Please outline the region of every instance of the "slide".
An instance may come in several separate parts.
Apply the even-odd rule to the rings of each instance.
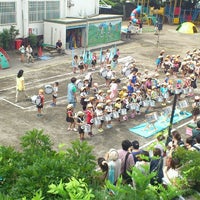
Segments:
[[[141,7],[143,6],[139,5],[138,4],[137,8],[132,11],[131,14],[130,18],[133,23],[139,24],[140,22],[140,20],[136,18],[136,15],[139,15],[141,11]]]

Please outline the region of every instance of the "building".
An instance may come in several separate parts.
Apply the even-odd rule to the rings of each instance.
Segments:
[[[66,41],[66,47],[74,46],[92,46],[97,43],[89,41],[92,34],[96,34],[94,29],[101,29],[101,36],[106,29],[107,33],[112,30],[112,23],[117,31],[121,29],[121,17],[113,15],[109,17],[108,15],[98,17],[99,13],[99,0],[0,0],[0,31],[6,28],[9,29],[12,24],[19,30],[18,38],[25,38],[29,36],[29,34],[44,35],[44,42],[48,44],[54,45],[59,38],[65,43]],[[103,40],[100,36],[100,41],[106,43],[113,40]],[[119,36],[113,38],[116,40],[120,39],[119,33],[115,34]],[[69,36],[71,32],[73,35]],[[77,37],[75,41],[74,37]]]

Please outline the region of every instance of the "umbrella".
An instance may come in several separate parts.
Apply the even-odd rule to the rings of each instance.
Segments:
[[[197,33],[198,31],[197,27],[191,22],[185,22],[181,24],[180,24],[176,30],[177,31],[181,33],[185,33],[190,34]]]

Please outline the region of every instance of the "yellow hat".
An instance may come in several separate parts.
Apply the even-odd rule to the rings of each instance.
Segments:
[[[122,100],[118,97],[117,99],[116,97],[116,101],[119,101]]]
[[[96,107],[99,108],[103,108],[103,104],[99,103],[99,105],[98,103]]]
[[[92,108],[93,106],[90,102],[88,105],[87,103],[87,108]]]
[[[123,96],[123,97],[127,97],[128,95],[128,93],[124,93]]]
[[[106,102],[106,104],[110,103],[111,101],[109,98]]]
[[[100,90],[99,89],[98,94],[103,93],[103,92],[104,91]]]
[[[81,91],[82,91],[87,88],[85,87],[81,87]]]
[[[89,101],[91,101],[95,99],[95,97],[89,97]]]

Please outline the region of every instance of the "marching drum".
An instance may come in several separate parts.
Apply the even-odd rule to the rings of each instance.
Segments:
[[[94,123],[95,126],[99,126],[101,123],[101,118],[100,117],[96,117],[93,119]]]
[[[107,69],[105,68],[100,69],[100,72],[99,72],[102,77],[105,78],[107,77]]]
[[[168,93],[164,93],[163,97],[166,99],[170,98],[169,97],[169,93],[167,92]]]
[[[155,107],[155,101],[153,100],[150,101],[150,106],[153,107]]]
[[[136,104],[132,103],[129,104],[129,109],[131,110],[135,110],[136,108]]]
[[[161,103],[163,102],[163,97],[162,96],[158,96],[157,101]]]
[[[31,102],[34,104],[36,104],[37,95],[35,95],[31,97]]]
[[[182,89],[175,89],[175,94],[180,94],[182,91]]]
[[[150,105],[150,101],[148,100],[144,100],[142,103],[143,107],[148,107]]]
[[[123,115],[127,115],[127,111],[126,108],[124,108],[120,110],[120,114]]]
[[[122,74],[126,76],[127,78],[131,73],[132,72],[131,68],[127,67],[124,67],[122,70]]]
[[[113,111],[112,116],[114,119],[120,118],[119,117],[119,112],[115,111]]]
[[[105,117],[105,121],[108,121],[106,122],[111,121],[111,114],[106,114],[108,115],[105,115],[104,119]]]
[[[50,85],[45,85],[45,89],[44,89],[46,94],[52,94],[53,90],[53,87]]]
[[[87,124],[84,125],[80,127],[83,129],[84,129],[84,133],[88,133],[91,132],[91,125]]]
[[[76,82],[76,85],[79,90],[83,87],[84,87],[84,84],[82,80],[80,79],[79,78]]]

